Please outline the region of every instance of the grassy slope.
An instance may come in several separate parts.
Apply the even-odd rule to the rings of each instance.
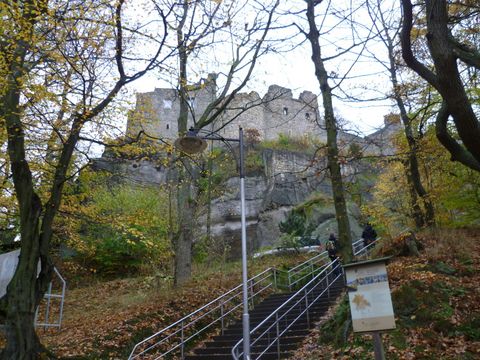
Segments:
[[[435,233],[425,233],[419,236],[425,248],[420,257],[397,257],[388,266],[389,279],[396,318],[397,330],[384,333],[382,337],[387,359],[480,359],[480,230],[442,230]],[[346,343],[343,338],[346,319],[348,324],[349,311],[348,302],[342,301],[335,310],[333,319],[324,323],[305,341],[303,346],[292,359],[298,360],[343,359],[373,359],[372,341],[371,336],[348,334]]]

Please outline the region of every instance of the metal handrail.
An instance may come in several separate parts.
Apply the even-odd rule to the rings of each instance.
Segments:
[[[44,327],[45,330],[48,327],[57,327],[60,329],[63,317],[63,311],[65,295],[66,287],[66,282],[59,272],[56,267],[53,267],[54,272],[61,283],[62,287],[61,294],[52,294],[52,282],[49,283],[47,292],[43,295],[47,302],[46,305],[44,322],[38,322],[39,310],[40,306],[37,306],[35,313],[34,324],[37,327]],[[53,322],[49,322],[50,315],[51,299],[60,299],[60,307],[58,311],[58,319]]]
[[[167,350],[158,354],[154,354],[154,359],[160,358],[180,348],[180,355],[183,359],[185,352],[185,344],[190,340],[207,330],[217,323],[221,323],[221,332],[225,331],[225,321],[227,316],[242,306],[241,298],[242,294],[242,284],[241,284],[223,294],[212,301],[145,339],[135,345],[130,354],[128,359],[136,359],[150,352],[154,352],[161,351],[161,346],[173,341],[178,341],[178,343]],[[275,268],[268,268],[248,280],[249,301],[253,305],[255,298],[274,286],[276,281]],[[195,330],[194,326],[200,321],[210,315],[214,316],[214,320],[209,320],[209,323],[203,326],[199,330]],[[220,312],[218,316],[214,315],[216,311]],[[187,334],[188,330],[192,330],[192,334]],[[174,330],[175,326],[179,328]]]
[[[358,240],[353,243],[352,244],[353,255],[355,256],[362,255],[368,255],[368,253],[375,245],[378,242],[383,238],[379,237],[378,237],[373,241],[366,246],[365,247],[363,243],[364,239],[362,238]]]
[[[288,281],[288,285],[289,291],[296,285],[305,279],[309,277],[313,277],[316,271],[320,270],[330,263],[327,250],[321,253],[292,268],[287,271]],[[305,272],[305,270],[309,270],[311,272]],[[317,269],[313,268],[317,265]],[[301,275],[298,277],[299,273]]]
[[[255,333],[259,333],[249,346],[254,346],[261,338],[266,337],[268,342],[263,351],[257,355],[257,359],[264,355],[276,342],[277,348],[277,353],[280,354],[280,337],[289,330],[292,325],[306,313],[307,315],[307,321],[309,321],[309,310],[321,296],[327,292],[335,281],[342,276],[343,270],[337,258],[331,263],[332,267],[324,267],[324,269],[280,306],[259,324],[249,332],[252,338]],[[231,353],[234,359],[239,360],[243,353],[239,349],[243,342],[243,338],[234,345]],[[285,323],[287,324],[284,329],[280,331],[279,323],[282,320],[295,309],[299,309],[300,313],[293,319],[286,319]],[[313,295],[313,291],[323,284],[325,279],[326,285],[318,295],[309,300],[309,294]],[[339,273],[333,280],[329,281],[329,275],[336,272],[337,269],[341,269]],[[260,333],[261,329],[268,324],[267,328]],[[275,337],[270,337],[273,329]],[[280,316],[279,313],[281,310],[285,310]],[[273,323],[267,323],[274,319]],[[286,307],[290,304],[289,308]]]
[[[292,268],[287,271],[290,272],[295,272],[300,268],[302,268],[308,266],[312,263],[317,263],[319,258],[323,258],[324,256],[328,256],[328,252],[326,251],[322,252],[317,255]]]
[[[356,241],[353,242],[352,245],[353,254],[355,255],[355,254],[358,250],[359,249],[363,247],[363,243],[364,239],[362,238],[361,238]]]

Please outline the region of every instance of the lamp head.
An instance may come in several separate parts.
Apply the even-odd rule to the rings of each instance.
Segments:
[[[177,139],[174,143],[176,148],[188,154],[195,154],[203,152],[207,146],[207,142],[205,140],[198,136],[198,130],[191,128],[187,132],[185,136]]]

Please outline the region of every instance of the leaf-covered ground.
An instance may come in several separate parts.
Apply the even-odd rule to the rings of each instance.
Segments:
[[[443,230],[436,233],[421,234],[419,238],[425,247],[420,257],[396,257],[388,266],[389,279],[398,329],[382,334],[387,359],[480,359],[480,231],[451,231]],[[93,280],[90,285],[76,285],[67,292],[63,325],[61,330],[38,330],[42,342],[60,358],[79,359],[123,359],[127,357],[134,344],[157,330],[166,326],[227,290],[240,283],[240,263],[212,269],[205,268],[197,270],[197,278],[182,289],[174,290],[156,277],[141,277],[108,281]],[[343,300],[328,315],[293,357],[294,360],[335,359],[373,359],[372,338],[368,335],[354,335],[348,332],[349,303]],[[253,275],[270,266],[285,267],[299,262],[305,256],[288,256],[284,257],[271,257],[253,261],[249,268]]]
[[[180,289],[175,290],[154,277],[141,277],[108,281],[95,281],[89,286],[81,286],[67,291],[62,330],[38,330],[43,343],[60,358],[91,359],[123,359],[127,358],[135,343],[163,328],[210,301],[224,292],[241,283],[241,268],[239,262],[222,267],[197,269],[196,279]],[[311,255],[273,256],[253,260],[249,265],[249,273],[256,274],[271,266],[279,268],[286,267],[299,263]]]
[[[422,234],[418,237],[425,247],[420,257],[396,257],[388,266],[389,280],[396,319],[396,330],[383,333],[382,338],[387,359],[480,359],[480,230],[443,230]],[[297,360],[346,359],[373,359],[373,341],[370,335],[355,335],[348,331],[349,304],[343,298],[332,312],[330,320],[326,320],[308,337],[292,359]]]

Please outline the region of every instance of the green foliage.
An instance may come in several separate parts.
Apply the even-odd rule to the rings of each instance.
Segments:
[[[480,341],[480,313],[478,312],[471,315],[470,320],[462,324],[456,328],[456,332],[465,335],[468,340],[476,341]]]
[[[283,147],[287,148],[293,143],[291,138],[286,135],[282,133],[281,132],[278,136],[278,144]]]
[[[456,289],[444,283],[436,281],[428,284],[415,280],[408,284],[404,284],[392,294],[392,300],[395,314],[397,315],[402,326],[411,328],[419,326],[432,326],[436,331],[450,333],[456,328],[450,320],[455,311],[450,304],[451,296],[457,296],[462,293],[462,289]]]
[[[303,214],[307,217],[310,216],[315,208],[324,206],[328,204],[331,200],[326,198],[325,194],[319,193],[312,193],[306,201],[300,204],[295,207],[295,211],[299,212]]]
[[[80,220],[74,222],[75,229],[69,243],[78,253],[83,262],[87,264],[93,271],[111,275],[115,273],[133,273],[148,267],[167,267],[171,260],[172,255],[170,242],[168,238],[169,215],[167,195],[157,188],[144,188],[125,185],[118,185],[111,187],[104,185],[98,185],[90,189],[86,197],[83,205],[79,210]]]
[[[362,157],[363,155],[362,149],[360,145],[356,143],[352,143],[349,145],[348,152],[348,157],[355,159],[358,159]]]
[[[474,226],[480,224],[480,173],[467,168],[459,163],[450,160],[450,155],[437,141],[433,127],[429,127],[419,143],[418,153],[419,167],[424,185],[435,208],[436,221],[439,226],[455,227]],[[372,192],[374,198],[372,202],[362,208],[365,213],[375,219],[375,222],[384,224],[395,233],[399,224],[401,229],[407,226],[414,226],[411,216],[411,202],[405,175],[406,170],[401,161],[384,163],[382,172]],[[396,144],[399,152],[406,151],[406,140],[399,137]],[[418,199],[418,206],[423,207],[422,200]]]
[[[440,261],[431,265],[430,267],[433,272],[441,273],[442,274],[451,275],[455,274],[456,270],[456,269],[449,265],[441,261]]]
[[[193,248],[193,259],[196,264],[203,264],[207,266],[210,266],[214,264],[224,264],[229,256],[231,246],[223,239],[212,236],[209,239],[206,235],[194,243]]]
[[[143,259],[148,257],[149,253],[149,249],[146,243],[142,241],[137,237],[117,232],[116,228],[103,224],[91,224],[84,232],[82,239],[91,251],[93,250],[93,257],[87,260],[91,263],[94,270],[104,274],[127,273],[132,273],[140,268]]]
[[[298,137],[294,137],[281,133],[280,133],[277,140],[265,140],[260,143],[260,147],[277,150],[283,150],[295,152],[309,153],[312,154],[319,148],[323,145],[318,140],[308,136]]]
[[[20,242],[15,242],[14,239],[18,235],[19,231],[18,229],[18,225],[15,221],[11,221],[17,219],[12,219],[8,218],[2,219],[0,217],[0,253],[5,252],[11,251],[15,248],[20,247]]]
[[[288,215],[286,220],[279,223],[279,228],[282,233],[289,234],[293,236],[310,236],[310,235],[314,229],[314,224],[308,223],[307,219],[312,215],[315,208],[319,207],[324,206],[327,200],[325,199],[324,195],[320,194],[312,194],[309,199],[302,203],[296,206]]]
[[[286,220],[279,223],[279,230],[283,233],[288,234],[292,236],[299,236],[304,235],[305,231],[305,216],[294,210],[289,213]]]
[[[283,234],[280,239],[281,247],[284,248],[291,249],[295,249],[297,252],[300,246],[301,248],[300,237],[297,236],[293,236],[289,234]]]
[[[348,296],[345,296],[332,317],[321,326],[321,328],[319,340],[320,344],[331,344],[333,343],[336,347],[340,347],[346,344],[348,336],[352,329],[351,326],[351,322],[350,307],[349,303]]]
[[[264,166],[262,155],[261,151],[249,150],[246,155],[245,162],[245,168],[247,173],[251,173],[261,171],[263,170]]]

